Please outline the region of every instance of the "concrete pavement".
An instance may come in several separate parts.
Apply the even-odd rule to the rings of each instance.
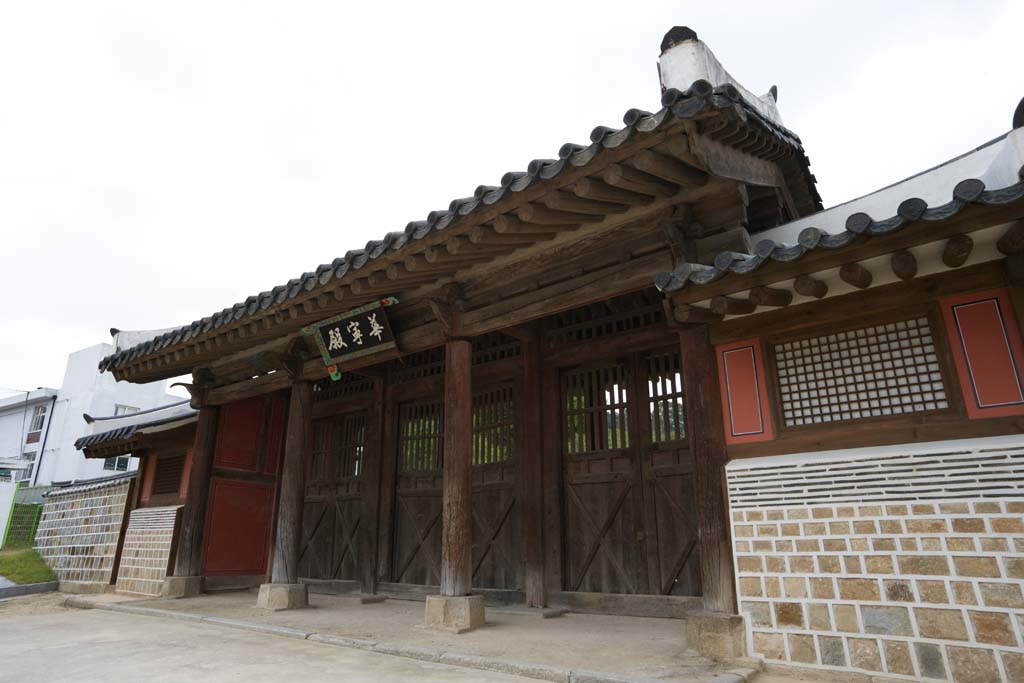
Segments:
[[[107,683],[126,681],[209,681],[213,682],[312,681],[395,681],[513,683],[531,680],[515,676],[467,669],[346,648],[326,647],[321,644],[192,622],[152,618],[93,610],[86,611],[60,608],[0,620],[0,681],[100,681]]]

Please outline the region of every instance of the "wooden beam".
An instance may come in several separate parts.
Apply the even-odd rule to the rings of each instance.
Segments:
[[[440,594],[444,596],[464,596],[470,594],[472,573],[472,478],[471,455],[472,426],[471,387],[472,343],[464,339],[447,341],[445,348],[443,477],[441,577]]]
[[[615,187],[595,178],[583,178],[574,185],[572,190],[578,197],[630,205],[645,205],[653,202],[655,197]]]
[[[468,249],[464,249],[462,254],[451,254],[445,246],[441,245],[427,248],[422,255],[425,261],[432,265],[452,264],[459,265],[466,263],[477,263],[490,261],[496,256],[504,255],[512,252],[515,248],[507,247],[496,247],[492,249],[483,249],[474,246]]]
[[[716,314],[723,316],[728,315],[742,315],[751,313],[756,309],[756,304],[752,301],[723,296],[717,296],[712,299],[710,305],[711,310]]]
[[[764,286],[759,286],[751,289],[749,295],[750,301],[759,306],[784,307],[789,305],[793,299],[793,293],[786,289],[772,288]]]
[[[873,279],[871,272],[859,263],[853,262],[844,264],[840,267],[839,274],[840,278],[849,285],[862,289],[869,287]]]
[[[890,260],[890,264],[894,274],[902,280],[906,281],[911,280],[916,276],[918,269],[918,264],[916,258],[912,252],[906,249],[903,249],[893,253]]]
[[[199,410],[188,481],[188,491],[182,512],[178,546],[173,576],[178,577],[199,577],[201,573],[201,564],[208,495],[215,450],[219,409],[210,405],[204,405]]]
[[[540,230],[530,233],[497,233],[491,225],[478,225],[470,229],[468,236],[470,243],[488,245],[492,244],[514,246],[530,246],[538,242],[552,239],[556,233]]]
[[[950,268],[957,268],[963,265],[969,257],[973,249],[974,241],[968,234],[959,234],[951,237],[945,244],[942,254],[942,260],[945,265]]]
[[[794,281],[794,287],[795,291],[803,296],[813,297],[819,299],[823,298],[828,293],[828,287],[826,283],[809,275],[803,274],[797,276]]]
[[[286,388],[292,383],[287,373],[280,371],[225,385],[210,388],[206,397],[206,402],[211,405],[220,405]],[[323,365],[322,359],[319,363]]]
[[[997,248],[1003,255],[1009,255],[1024,252],[1024,220],[1018,220],[1013,222],[1009,228],[997,242]]]
[[[696,324],[711,323],[722,321],[723,315],[715,312],[707,308],[703,308],[695,306],[684,305],[673,307],[673,314],[674,320],[679,323],[692,323]]]
[[[540,204],[526,204],[515,211],[516,217],[525,222],[540,225],[575,225],[587,223],[601,223],[604,219],[604,215],[587,214],[553,209]]]
[[[683,187],[692,187],[704,185],[708,182],[708,175],[704,172],[665,155],[649,150],[644,150],[636,155],[632,161],[635,167],[644,172]]]
[[[725,488],[725,466],[728,458],[724,438],[724,423],[715,355],[706,325],[679,331],[682,379],[685,394],[683,401],[691,455],[694,463],[694,490],[698,513],[698,531],[702,594],[705,609],[714,612],[735,614],[737,610]]]
[[[271,578],[272,583],[294,584],[299,582],[299,563],[303,533],[303,516],[306,462],[311,442],[313,393],[311,382],[299,381],[292,385],[289,402],[283,460],[281,467],[281,480]]]
[[[556,192],[544,198],[543,202],[547,207],[558,210],[603,216],[610,214],[619,214],[624,213],[630,209],[630,205],[589,199],[563,193]]]
[[[526,236],[534,238],[538,235],[543,235],[545,239],[563,230],[574,230],[580,226],[573,224],[540,226],[536,224],[526,223],[512,215],[505,214],[495,218],[493,222],[493,231],[501,235],[515,235]]]
[[[617,188],[661,198],[666,198],[674,196],[680,192],[680,187],[656,177],[622,164],[613,164],[599,174],[600,178],[610,185]]]

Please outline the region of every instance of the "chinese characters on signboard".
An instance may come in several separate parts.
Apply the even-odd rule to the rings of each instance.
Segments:
[[[303,328],[303,333],[314,336],[318,348],[332,378],[336,380],[340,378],[340,374],[337,370],[337,363],[395,347],[395,340],[385,312],[385,308],[398,302],[394,297],[388,297]]]

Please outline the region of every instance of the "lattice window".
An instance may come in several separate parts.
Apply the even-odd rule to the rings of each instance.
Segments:
[[[571,455],[628,448],[630,444],[630,431],[628,422],[627,389],[629,382],[629,371],[625,365],[615,364],[606,366],[582,368],[562,373],[562,388],[565,411],[565,433],[567,453]]]
[[[548,322],[551,328],[547,333],[548,342],[553,346],[583,342],[594,339],[623,333],[652,326],[665,324],[664,311],[660,298],[645,291],[632,294],[561,313],[551,317]]]
[[[308,480],[324,482],[333,478],[339,480],[359,476],[366,442],[367,412],[358,412],[316,421],[313,427],[313,443]]]
[[[369,392],[374,387],[372,378],[361,376],[351,373],[344,373],[339,381],[334,381],[328,378],[315,383],[313,387],[314,395],[314,401],[322,401]]]
[[[520,344],[517,339],[495,332],[476,337],[473,341],[473,365],[480,365],[520,355]]]
[[[472,464],[479,465],[508,461],[513,457],[515,445],[515,417],[512,385],[505,385],[473,394]]]
[[[648,395],[651,426],[651,439],[654,444],[681,440],[685,438],[682,379],[680,365],[680,357],[677,351],[648,357]]]
[[[440,401],[416,401],[403,403],[399,407],[399,431],[398,440],[399,468],[401,472],[432,471],[440,471],[443,432],[442,405]]]
[[[774,348],[785,426],[798,426],[943,409],[949,407],[932,333],[927,318],[914,319],[780,344]]]
[[[185,464],[185,453],[180,455],[160,457],[155,462],[155,469],[151,493],[155,495],[178,493],[180,486]]]
[[[389,376],[388,380],[390,384],[399,384],[409,382],[426,377],[434,376],[444,373],[444,347],[437,347],[427,350],[410,354],[394,361],[388,367]]]

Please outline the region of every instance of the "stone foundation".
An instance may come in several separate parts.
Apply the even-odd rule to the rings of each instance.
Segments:
[[[162,597],[175,598],[182,598],[193,597],[199,595],[203,592],[203,580],[201,576],[191,576],[183,577],[169,576],[164,579],[160,593]]]
[[[449,596],[431,595],[426,597],[426,625],[431,628],[457,633],[463,633],[482,626],[485,622],[484,600],[482,595],[459,596],[455,597]]]
[[[298,584],[268,583],[260,586],[257,601],[257,607],[276,611],[303,608],[308,606],[308,596],[306,584]]]
[[[685,621],[685,630],[688,648],[695,651],[701,655],[719,661],[731,661],[742,657],[746,654],[744,625],[742,616],[708,612],[694,612],[687,615]]]

